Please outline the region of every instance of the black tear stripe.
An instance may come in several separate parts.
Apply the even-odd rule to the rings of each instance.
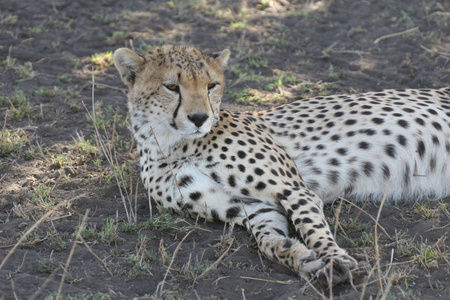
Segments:
[[[209,89],[207,94],[208,96],[208,100],[212,115],[213,118],[215,118],[214,113],[214,109],[213,109],[211,100],[210,96],[210,92]],[[210,82],[211,80],[211,78],[209,74],[207,74],[209,78]]]
[[[175,120],[177,116],[178,112],[179,109],[181,105],[182,99],[181,93],[179,93],[179,101],[177,106],[173,114],[173,120]]]

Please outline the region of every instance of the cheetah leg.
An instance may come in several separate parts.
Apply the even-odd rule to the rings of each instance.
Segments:
[[[325,285],[329,284],[330,282],[334,285],[347,280],[349,275],[349,271],[356,267],[357,263],[355,259],[348,255],[346,251],[338,246],[334,240],[323,213],[323,204],[319,197],[312,192],[299,190],[286,197],[282,195],[280,202],[288,213],[288,217],[292,221],[296,228],[297,233],[302,237],[306,244],[307,248],[312,249],[325,264],[323,268],[316,273],[319,280]]]
[[[183,208],[208,220],[220,220],[226,222],[235,222],[236,224],[246,226],[251,232],[257,241],[260,251],[267,257],[273,261],[283,264],[301,276],[309,279],[325,266],[323,260],[316,258],[316,253],[308,248],[299,240],[288,237],[288,223],[284,209],[274,204],[268,203],[253,199],[245,199],[233,198],[229,194],[224,192],[217,183],[200,173],[196,173],[194,169],[180,175],[180,178],[191,178],[181,185],[181,190],[184,195],[184,203],[180,203]]]
[[[302,243],[296,239],[288,237],[288,224],[285,214],[276,208],[267,204],[261,203],[257,205],[245,205],[246,218],[242,221],[252,233],[256,240],[259,248],[262,253],[271,260],[283,264],[304,278],[310,278],[315,275],[318,271],[324,267],[324,263],[321,259],[317,259],[315,252],[310,250]]]

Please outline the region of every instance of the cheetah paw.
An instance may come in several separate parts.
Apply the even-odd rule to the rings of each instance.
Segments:
[[[324,268],[325,264],[322,259],[317,259],[316,254],[315,252],[310,250],[310,252],[308,252],[308,255],[304,255],[300,260],[299,269],[299,275],[303,278],[309,279],[313,277],[317,272],[323,268]]]
[[[344,254],[337,257],[332,258],[329,263],[328,263],[321,269],[316,273],[317,280],[319,284],[325,287],[329,286],[330,282],[331,282],[333,286],[348,280],[350,275],[350,271],[355,268],[356,268],[358,263],[355,259],[348,255]]]

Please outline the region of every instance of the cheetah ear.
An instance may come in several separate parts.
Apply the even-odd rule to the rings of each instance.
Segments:
[[[211,57],[216,60],[219,64],[222,70],[224,70],[227,66],[230,57],[230,53],[231,53],[229,49],[225,49],[223,50],[224,51],[207,54],[210,58]]]
[[[145,58],[137,54],[131,50],[127,48],[120,48],[115,51],[114,56],[114,63],[123,81],[128,87],[132,87],[134,85],[137,73],[142,69],[142,65],[145,61]]]

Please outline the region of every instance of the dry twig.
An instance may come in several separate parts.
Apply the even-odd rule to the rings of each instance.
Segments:
[[[111,276],[113,276],[112,272],[110,271],[105,262],[98,257],[93,251],[87,243],[82,236],[79,236],[79,238],[81,241],[92,255],[103,264],[104,267]]]
[[[278,281],[280,280],[273,280],[258,278],[242,276],[240,276],[240,278],[245,279],[258,281],[262,281],[272,283],[282,284],[285,285],[289,285],[294,283],[294,280]]]
[[[379,249],[379,244],[378,227],[379,221],[383,207],[390,189],[390,179],[389,181],[389,185],[385,192],[380,205],[377,216],[374,230],[375,240],[376,263],[378,272],[378,273],[380,288],[380,290],[383,290],[382,278],[381,265],[381,261]]]
[[[81,231],[84,227],[89,211],[89,209],[87,209],[85,214],[80,225],[76,234],[75,240],[72,247],[66,262],[63,274],[60,283],[56,299],[59,300],[62,292],[63,285],[67,272],[69,266],[78,240],[81,236]]]
[[[307,278],[305,278],[303,279],[307,282],[307,286],[306,285],[301,289],[303,293],[306,288],[308,286],[312,288],[323,300],[328,300],[328,298],[315,287]]]
[[[125,94],[126,96],[126,89],[120,88],[119,88],[105,84],[99,83],[97,83],[93,81],[88,81],[88,84],[93,85],[100,87],[116,90],[121,92]]]
[[[35,292],[28,300],[32,300],[36,298],[46,287],[57,273],[60,269],[59,267],[58,267],[54,269],[50,275],[46,280]]]
[[[233,244],[233,242],[232,242],[224,253],[209,267],[200,275],[194,280],[197,281],[205,277],[212,269],[218,265],[218,264],[224,257],[229,251],[231,247]]]
[[[158,282],[157,288],[155,294],[159,297],[161,297],[163,294],[163,290],[165,282],[172,265],[177,254],[182,244],[186,239],[195,229],[193,229],[186,234],[180,242],[174,252],[171,260],[167,270],[162,281],[159,284]]]
[[[396,37],[402,36],[413,32],[416,30],[418,30],[418,27],[415,27],[404,31],[390,34],[382,36],[378,38],[374,41],[374,44],[377,44],[383,40]]]
[[[420,45],[421,48],[427,52],[433,57],[438,56],[442,56],[448,58],[450,58],[450,53],[441,52],[436,50],[437,49],[429,49],[422,45]]]

